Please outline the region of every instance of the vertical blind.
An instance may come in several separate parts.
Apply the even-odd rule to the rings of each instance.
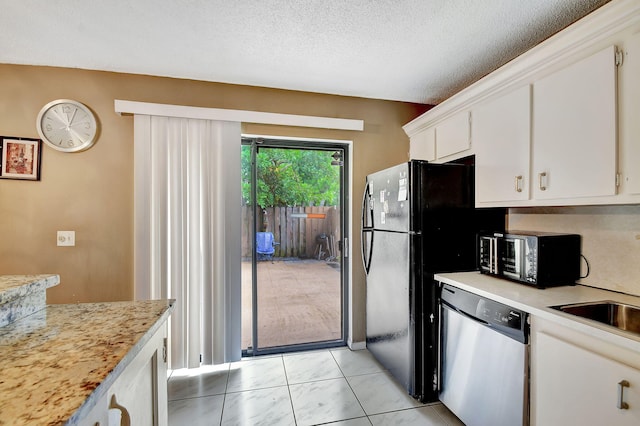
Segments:
[[[241,355],[241,311],[240,182],[241,131],[239,122],[234,122],[137,115],[135,119],[134,179],[135,233],[135,299],[176,298],[176,307],[169,321],[169,368],[192,368],[204,364],[215,364],[239,360]]]

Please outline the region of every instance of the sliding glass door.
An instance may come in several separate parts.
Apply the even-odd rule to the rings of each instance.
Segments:
[[[242,155],[243,221],[242,250],[243,262],[242,313],[243,317],[242,340],[244,354],[271,353],[341,345],[345,344],[346,328],[345,317],[347,264],[343,247],[347,234],[345,213],[346,146],[342,144],[302,141],[243,138]]]

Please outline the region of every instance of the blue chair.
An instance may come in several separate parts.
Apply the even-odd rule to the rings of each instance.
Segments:
[[[273,255],[275,251],[275,247],[278,243],[274,242],[274,237],[273,233],[269,232],[256,232],[256,249],[258,260],[264,260],[268,259],[273,261]]]

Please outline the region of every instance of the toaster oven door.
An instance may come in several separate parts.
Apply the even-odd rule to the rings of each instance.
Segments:
[[[493,274],[498,274],[497,262],[498,258],[497,242],[497,238],[492,236],[481,236],[479,239],[479,267],[482,272]]]
[[[500,262],[502,274],[507,277],[517,280],[521,280],[523,278],[524,258],[524,240],[520,238],[513,238],[507,237],[501,240],[500,255]]]

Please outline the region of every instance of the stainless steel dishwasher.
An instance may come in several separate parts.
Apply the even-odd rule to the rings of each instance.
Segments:
[[[441,300],[440,364],[439,399],[468,426],[498,426],[529,425],[528,388],[529,335],[528,314],[508,306],[449,285],[442,285]]]

